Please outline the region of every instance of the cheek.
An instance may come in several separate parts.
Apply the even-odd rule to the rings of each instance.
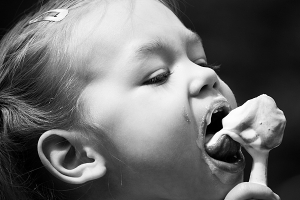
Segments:
[[[147,183],[154,182],[159,185],[163,184],[168,188],[176,188],[179,190],[193,191],[191,193],[196,193],[213,190],[207,185],[212,185],[215,179],[202,157],[202,154],[196,143],[197,134],[192,125],[185,120],[182,109],[161,108],[156,110],[157,105],[152,107],[148,105],[147,110],[142,108],[131,110],[130,114],[126,116],[127,111],[122,110],[118,117],[121,118],[113,133],[110,137],[118,151],[118,158],[124,162],[126,166],[130,166],[130,170],[144,176]],[[124,169],[124,177],[127,177],[129,172]]]
[[[177,109],[173,107],[162,104],[153,106],[148,104],[147,106],[130,106],[124,107],[118,115],[119,122],[114,129],[115,134],[112,135],[112,139],[126,158],[138,163],[142,160],[152,163],[163,163],[172,160],[177,156],[178,159],[178,154],[182,155],[182,152],[191,151],[193,145],[192,144],[195,140],[192,133],[193,129],[191,127],[185,120],[181,109]],[[184,159],[181,156],[179,159]]]
[[[91,121],[104,128],[108,138],[113,146],[107,145],[108,148],[117,159],[116,168],[122,167],[122,178],[132,185],[135,191],[139,191],[141,185],[147,185],[152,189],[159,186],[159,190],[162,186],[167,190],[175,190],[187,194],[193,194],[193,197],[206,195],[217,194],[222,186],[211,172],[206,164],[202,154],[196,143],[198,132],[193,125],[193,122],[188,122],[184,110],[186,103],[184,99],[177,96],[152,97],[143,98],[120,96],[112,98],[108,95],[98,99],[94,95],[87,100],[89,103],[89,112],[91,116]],[[119,175],[119,170],[114,172]]]

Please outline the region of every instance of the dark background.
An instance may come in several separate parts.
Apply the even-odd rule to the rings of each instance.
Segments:
[[[269,161],[269,186],[280,195],[282,200],[294,200],[300,198],[300,169],[298,164],[300,159],[300,69],[300,0],[252,0],[248,1],[234,0],[181,0],[180,6],[181,10],[179,14],[186,25],[199,33],[203,40],[205,50],[209,62],[215,64],[221,64],[220,76],[231,88],[235,93],[238,103],[240,104],[263,93],[267,94],[275,99],[279,108],[284,111],[287,119],[287,125],[283,142],[279,147],[271,151]],[[30,6],[37,2],[36,0],[14,0],[6,1],[0,0],[0,31],[1,36],[15,23]],[[251,158],[246,154],[247,163],[244,181],[248,180],[251,167]]]

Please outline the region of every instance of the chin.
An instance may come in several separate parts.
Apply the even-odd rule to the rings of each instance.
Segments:
[[[224,176],[223,177],[219,175],[214,177],[215,181],[214,188],[214,190],[210,192],[210,194],[206,195],[208,196],[202,195],[201,198],[196,199],[198,200],[221,200],[225,199],[226,196],[235,186],[243,181],[243,173],[239,173],[239,175],[238,176],[234,175],[231,177],[227,174]]]

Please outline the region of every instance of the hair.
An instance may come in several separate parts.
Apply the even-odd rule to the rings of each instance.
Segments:
[[[51,187],[50,175],[43,166],[37,154],[37,142],[41,134],[48,130],[55,129],[63,129],[67,130],[84,128],[84,122],[79,101],[80,94],[88,83],[87,79],[76,72],[76,67],[85,64],[83,55],[69,46],[72,42],[72,35],[76,29],[76,22],[85,14],[84,9],[90,9],[90,4],[97,0],[53,0],[45,3],[35,12],[26,16],[8,33],[2,39],[0,46],[0,158],[0,199],[53,199],[58,198]],[[47,11],[65,7],[73,12],[60,22],[40,22],[28,25],[28,22]],[[177,8],[175,0],[159,0],[175,13]]]

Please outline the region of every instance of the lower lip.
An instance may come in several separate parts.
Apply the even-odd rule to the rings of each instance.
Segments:
[[[206,119],[209,114],[208,112],[202,119],[200,125],[198,128],[199,133],[198,134],[197,144],[198,146],[202,151],[202,153],[204,160],[208,166],[213,175],[214,175],[224,184],[235,184],[243,180],[243,171],[245,167],[245,159],[241,151],[239,153],[239,159],[237,162],[233,163],[229,163],[214,159],[207,154],[204,146],[206,133],[207,121]],[[211,105],[215,105],[225,102],[222,100],[218,101],[216,101]],[[207,110],[212,110],[212,106]]]
[[[210,161],[208,162],[214,166],[213,168],[215,168],[215,167],[223,171],[230,173],[237,173],[242,172],[245,166],[245,160],[243,155],[241,151],[239,151],[239,158],[237,162],[233,163],[229,163],[218,160],[215,159],[211,157],[206,153],[205,157]]]
[[[219,171],[221,170],[222,171],[226,173],[226,172],[230,174],[237,174],[237,175],[241,173],[245,167],[245,160],[244,156],[240,150],[239,153],[239,159],[237,162],[233,163],[229,163],[218,160],[215,159],[211,157],[206,153],[204,145],[206,133],[206,129],[207,125],[206,120],[203,120],[201,124],[200,131],[197,141],[198,146],[203,150],[205,161],[209,166],[212,172]]]
[[[203,157],[210,170],[213,177],[217,178],[220,182],[226,185],[235,185],[243,181],[243,170],[245,166],[245,163],[244,158],[240,158],[242,159],[237,163],[231,164],[233,163],[228,163],[217,160],[216,160],[212,158],[206,154],[207,155]]]

